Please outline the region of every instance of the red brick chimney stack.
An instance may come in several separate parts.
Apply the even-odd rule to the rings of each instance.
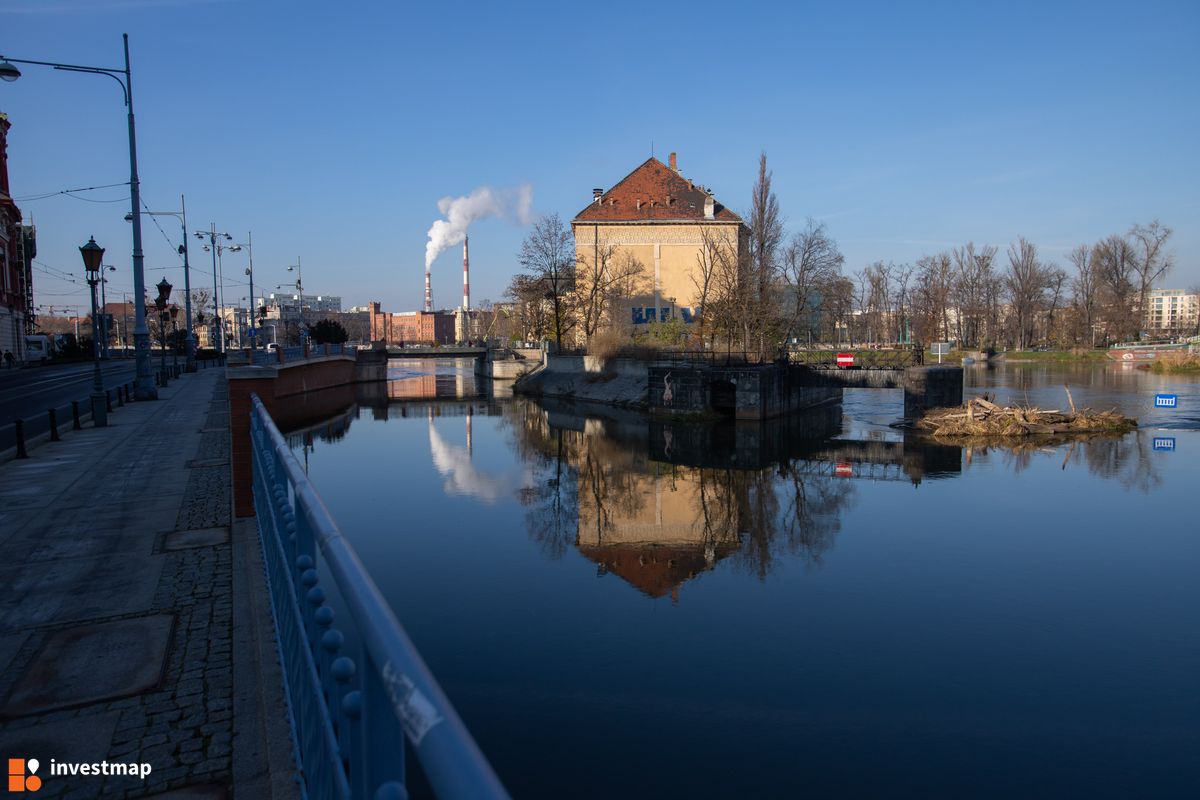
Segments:
[[[669,155],[669,166],[672,171],[678,172],[676,153],[672,151]]]

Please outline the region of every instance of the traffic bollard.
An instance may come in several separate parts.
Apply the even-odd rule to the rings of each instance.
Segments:
[[[28,457],[24,435],[24,425],[23,420],[17,419],[14,423],[16,442],[16,458],[23,459]]]

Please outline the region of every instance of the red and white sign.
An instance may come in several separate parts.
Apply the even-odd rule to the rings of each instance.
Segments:
[[[836,357],[836,362],[838,367],[848,367],[854,365],[854,355],[850,353],[838,353]]]
[[[851,464],[843,462],[838,462],[835,466],[835,476],[848,478],[853,476],[853,472]]]

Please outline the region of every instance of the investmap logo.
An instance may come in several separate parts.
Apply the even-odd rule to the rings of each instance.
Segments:
[[[8,776],[7,787],[9,793],[16,793],[37,792],[42,788],[42,779],[36,774],[40,765],[38,759],[9,758],[8,762]]]
[[[49,775],[56,777],[129,776],[146,780],[152,770],[151,764],[145,763],[96,762],[92,763],[61,762],[51,759],[48,770]],[[37,759],[7,758],[8,774],[7,789],[9,794],[27,793],[36,793],[43,787],[42,777],[37,774],[41,765]]]

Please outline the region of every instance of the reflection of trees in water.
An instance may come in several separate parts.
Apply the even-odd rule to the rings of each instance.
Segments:
[[[551,431],[547,430],[545,439],[535,447],[519,451],[533,467],[532,483],[519,491],[520,502],[527,507],[525,518],[529,535],[547,557],[558,560],[566,552],[568,544],[575,542],[578,525],[578,492],[574,469],[569,465],[567,457],[570,448],[564,430]],[[543,448],[549,447],[551,455]]]
[[[516,433],[514,447],[532,467],[533,481],[520,491],[529,536],[549,558],[560,558],[570,545],[581,547],[592,558],[599,552],[644,553],[646,568],[664,571],[683,581],[724,558],[761,579],[770,573],[781,554],[798,555],[810,564],[819,564],[840,530],[840,514],[856,497],[850,481],[804,473],[787,461],[766,469],[699,468],[653,462],[633,443],[605,436],[598,431],[566,431],[546,425],[544,414],[510,419]],[[673,498],[670,512],[649,505],[664,494]],[[664,568],[661,558],[672,558]]]
[[[1116,439],[1097,439],[1082,443],[1074,459],[1077,463],[1081,461],[1086,464],[1090,472],[1102,478],[1117,480],[1127,489],[1148,493],[1163,482],[1153,460],[1151,441],[1153,435],[1144,431],[1137,431]]]
[[[840,514],[854,501],[854,488],[848,480],[803,474],[790,462],[782,462],[777,468],[749,471],[709,469],[697,470],[702,501],[700,523],[713,541],[740,540],[740,546],[732,558],[735,564],[762,579],[772,570],[779,553],[797,555],[811,565],[820,565],[823,556],[832,546],[840,527]]]
[[[1126,435],[1081,437],[1069,442],[1041,440],[967,447],[969,465],[974,454],[984,455],[993,451],[998,452],[1000,460],[1016,474],[1022,473],[1032,465],[1035,454],[1049,452],[1062,453],[1062,463],[1064,470],[1069,466],[1086,467],[1091,474],[1103,479],[1118,481],[1125,489],[1148,493],[1163,483],[1153,458],[1152,433],[1138,430]]]

